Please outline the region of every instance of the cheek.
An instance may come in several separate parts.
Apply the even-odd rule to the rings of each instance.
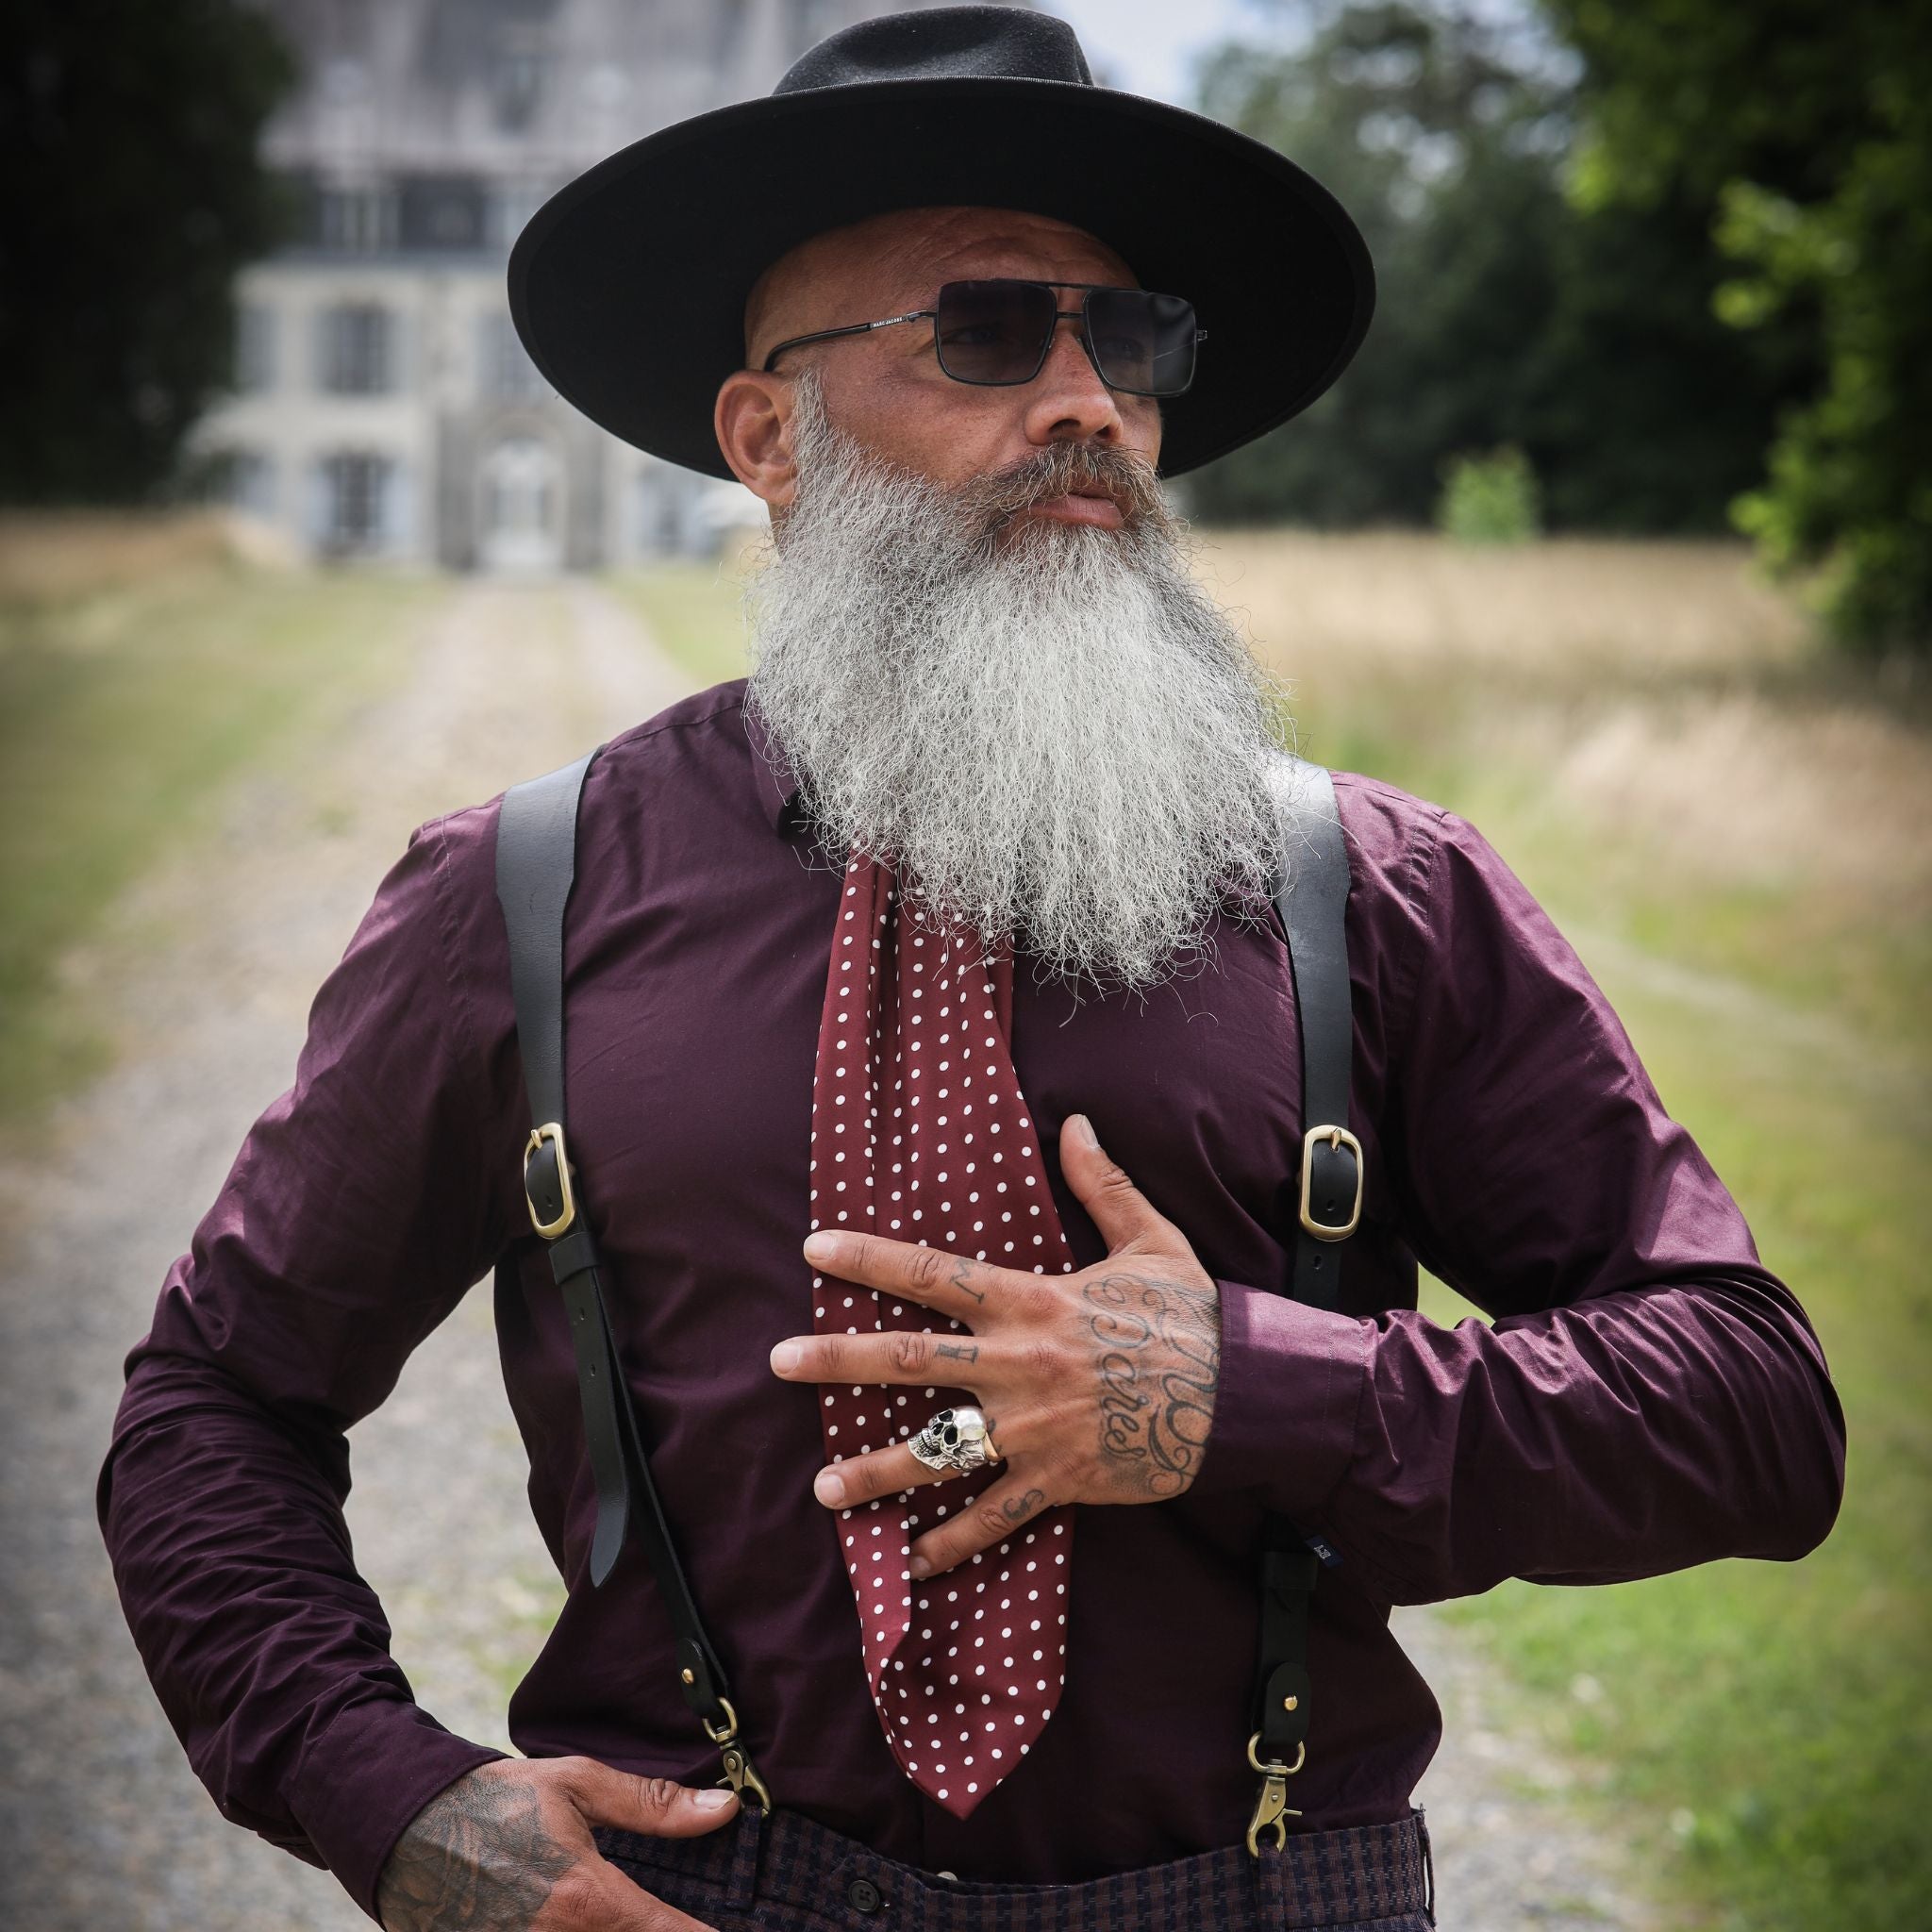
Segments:
[[[962,483],[1025,454],[1024,415],[1017,390],[976,388],[918,371],[886,371],[859,377],[827,397],[836,424],[877,456],[943,484]]]

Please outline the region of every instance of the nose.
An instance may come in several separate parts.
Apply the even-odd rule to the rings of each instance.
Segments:
[[[1060,441],[1092,441],[1113,446],[1124,440],[1124,425],[1115,395],[1101,379],[1086,348],[1080,317],[1075,315],[1059,320],[1044,365],[1024,391],[1024,430],[1029,442],[1039,447]]]

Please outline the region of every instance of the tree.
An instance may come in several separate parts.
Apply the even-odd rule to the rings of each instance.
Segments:
[[[294,63],[265,17],[234,0],[11,0],[0,12],[0,164],[8,182],[0,231],[0,501],[21,504],[141,501],[162,491],[175,470],[186,433],[231,372],[234,273],[283,234],[281,192],[257,160],[258,133],[294,76]]]
[[[1335,191],[1363,229],[1377,267],[1377,318],[1350,372],[1305,416],[1201,475],[1193,500],[1204,516],[1290,517],[1318,524],[1427,521],[1445,458],[1515,444],[1532,460],[1553,526],[1668,531],[1722,527],[1729,498],[1757,479],[1777,405],[1794,381],[1790,332],[1774,326],[1744,354],[1709,310],[1723,271],[1695,208],[1667,198],[1640,213],[1610,206],[1586,215],[1565,197],[1563,176],[1575,138],[1578,62],[1528,14],[1418,0],[1276,0],[1274,44],[1225,46],[1203,69],[1202,107],[1286,152]]]
[[[1739,498],[1734,516],[1779,567],[1823,565],[1821,606],[1835,633],[1855,647],[1932,649],[1932,0],[1776,0],[1742,8],[1724,0],[1545,0],[1588,64],[1582,97],[1591,124],[1574,187],[1581,207],[1645,211],[1670,197],[1696,208],[1731,268],[1714,295],[1715,311],[1748,341],[1775,327],[1803,330],[1816,344],[1817,381],[1783,416],[1768,457],[1769,478]]]

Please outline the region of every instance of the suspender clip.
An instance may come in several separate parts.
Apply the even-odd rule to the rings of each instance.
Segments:
[[[726,1721],[721,1725],[714,1725],[708,1718],[700,1720],[708,1736],[720,1750],[724,1777],[719,1780],[720,1785],[727,1785],[744,1802],[755,1801],[766,1813],[774,1809],[771,1794],[746,1750],[738,1738],[738,1717],[729,1700],[721,1697],[719,1701]]]
[[[1302,1812],[1286,1805],[1286,1779],[1299,1772],[1306,1760],[1306,1743],[1297,1744],[1297,1756],[1291,1766],[1275,1759],[1265,1763],[1257,1756],[1261,1735],[1257,1731],[1249,1741],[1247,1752],[1249,1764],[1262,1774],[1262,1785],[1246,1833],[1246,1845],[1252,1856],[1259,1857],[1261,1835],[1272,1831],[1276,1850],[1284,1849],[1287,1841],[1286,1816],[1300,1817]]]

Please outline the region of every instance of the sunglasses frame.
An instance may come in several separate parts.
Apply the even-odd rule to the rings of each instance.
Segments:
[[[1194,371],[1178,389],[1157,391],[1134,389],[1112,381],[1102,367],[1092,346],[1090,308],[1093,293],[1156,294],[1159,292],[1109,284],[1092,284],[1005,277],[968,278],[1047,291],[1074,290],[1084,291],[1081,308],[1073,312],[1055,308],[1053,323],[1042,339],[1037,362],[1025,375],[995,380],[958,376],[946,366],[939,327],[940,308],[915,310],[870,322],[809,333],[782,341],[769,353],[761,369],[772,374],[777,358],[790,349],[816,341],[861,334],[919,320],[932,320],[935,354],[941,371],[950,379],[976,387],[1022,387],[1037,378],[1052,348],[1059,320],[1079,321],[1081,344],[1097,376],[1112,391],[1163,400],[1182,395],[1191,387]],[[1208,338],[1207,329],[1195,325],[1192,346],[1196,348]],[[963,282],[941,285],[941,300],[947,287],[967,285]]]

